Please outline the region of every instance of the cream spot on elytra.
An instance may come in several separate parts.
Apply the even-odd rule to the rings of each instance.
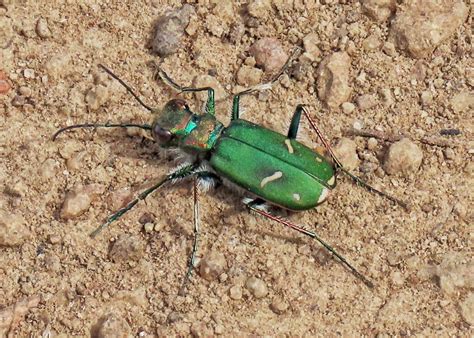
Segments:
[[[299,201],[300,199],[300,195],[296,193],[295,194],[294,192],[293,197],[296,201]]]
[[[335,176],[332,176],[327,182],[328,185],[333,185],[335,182]]]
[[[286,147],[287,145],[288,151],[291,154],[295,153],[294,152],[293,147],[292,147],[290,139],[286,139],[285,141]]]
[[[283,175],[281,171],[276,171],[275,173],[270,176],[264,178],[260,183],[261,188],[263,188],[266,184],[270,182],[278,179],[282,177]]]
[[[322,162],[322,159],[320,157],[316,157],[316,161],[320,163]]]
[[[325,188],[323,188],[323,189],[320,196],[319,197],[317,204],[318,202],[318,204],[323,202],[327,197],[329,193],[329,189]]]

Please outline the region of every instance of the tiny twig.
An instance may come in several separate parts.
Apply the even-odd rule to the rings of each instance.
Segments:
[[[396,142],[410,135],[402,135],[391,134],[376,130],[366,129],[361,130],[355,129],[351,129],[346,132],[352,135],[356,136],[367,137],[371,137],[385,141],[392,142]],[[435,136],[424,136],[423,138],[417,139],[413,137],[409,137],[414,140],[428,145],[444,147],[455,147],[460,145],[454,141]]]

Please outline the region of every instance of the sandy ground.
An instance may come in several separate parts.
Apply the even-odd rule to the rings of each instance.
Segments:
[[[167,11],[182,7],[181,1],[55,1],[3,0],[0,15],[2,33],[0,66],[12,88],[0,96],[0,199],[1,217],[0,278],[1,334],[16,336],[99,336],[232,335],[341,336],[369,335],[472,336],[473,332],[472,189],[472,104],[453,105],[452,98],[462,92],[472,93],[472,15],[427,57],[416,59],[403,51],[383,51],[390,27],[389,21],[378,23],[365,15],[357,1],[296,1],[292,4],[278,1],[260,17],[248,20],[245,2],[235,2],[230,15],[214,9],[214,1],[191,2],[195,10],[180,49],[163,59],[149,51],[155,21]],[[185,296],[178,296],[192,243],[192,189],[188,183],[158,191],[93,240],[87,235],[125,200],[174,167],[169,158],[159,154],[157,144],[121,130],[74,131],[63,135],[54,143],[50,138],[59,127],[82,122],[149,122],[150,116],[115,82],[105,76],[96,66],[101,62],[116,72],[152,106],[160,107],[177,94],[155,79],[151,61],[160,63],[177,82],[189,85],[197,75],[211,74],[224,88],[216,113],[225,124],[229,121],[232,94],[237,90],[236,77],[253,42],[262,37],[277,37],[287,54],[310,33],[318,33],[320,54],[310,63],[306,77],[289,76],[268,93],[243,98],[246,119],[285,133],[295,105],[306,102],[333,144],[343,136],[355,141],[360,162],[356,172],[374,185],[410,203],[410,212],[341,178],[329,200],[317,209],[291,215],[293,221],[315,230],[376,284],[373,290],[366,287],[315,242],[281,226],[247,213],[236,194],[224,187],[200,196],[202,230],[198,256],[209,260],[211,274],[194,274]],[[314,74],[322,58],[341,49],[338,35],[348,22],[357,22],[357,29],[348,35],[351,42],[350,103],[362,94],[376,93],[377,105],[364,109],[327,109],[317,97]],[[408,174],[386,174],[382,162],[390,143],[380,140],[369,147],[367,138],[351,136],[345,131],[359,125],[389,133],[405,132],[415,139],[431,134],[453,143],[448,148],[417,142],[424,155],[420,168]],[[81,184],[87,188],[84,212],[71,218],[61,214],[68,191],[76,191]],[[394,92],[393,104],[386,106],[378,94],[382,88]],[[244,30],[238,41],[230,41],[229,32],[240,23]],[[192,94],[181,95],[198,111],[203,103]],[[307,143],[315,145],[318,139],[303,122]],[[458,136],[440,136],[440,129],[459,128]],[[422,105],[420,95],[431,88],[435,94]],[[250,277],[258,278],[256,291],[245,287]],[[381,46],[363,44],[374,33]],[[153,231],[143,231],[146,223],[153,223]],[[367,162],[374,170],[360,171]],[[420,63],[425,72],[419,77]]]

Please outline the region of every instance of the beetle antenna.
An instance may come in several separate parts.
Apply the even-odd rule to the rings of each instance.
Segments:
[[[324,137],[321,131],[316,125],[310,117],[309,113],[304,105],[302,105],[304,115],[305,115],[309,122],[312,128],[316,133],[327,150],[335,163],[336,170],[341,171],[352,179],[356,184],[365,188],[369,191],[377,194],[401,206],[406,210],[409,210],[407,203],[396,198],[373,187],[364,181],[360,178],[349,172],[342,164],[338,159],[327,141]]]
[[[104,124],[84,123],[86,124],[81,124],[71,125],[60,129],[53,135],[52,140],[55,141],[58,136],[62,133],[69,130],[83,128],[112,128],[116,127],[127,128],[133,127],[142,129],[147,130],[151,130],[151,126],[147,124],[139,125],[141,124],[110,124],[108,123]]]
[[[152,113],[153,109],[142,101],[138,95],[134,92],[132,88],[116,75],[109,69],[100,63],[98,66],[104,70],[106,72],[113,78],[119,82],[122,86],[126,88],[126,89],[137,101],[141,105]]]

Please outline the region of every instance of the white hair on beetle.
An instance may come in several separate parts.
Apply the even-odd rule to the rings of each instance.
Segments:
[[[269,213],[270,210],[272,206],[265,202],[266,203],[257,204],[253,204],[251,203],[255,200],[253,198],[245,197],[242,200],[243,204],[244,204],[249,207],[251,207],[258,210]]]

